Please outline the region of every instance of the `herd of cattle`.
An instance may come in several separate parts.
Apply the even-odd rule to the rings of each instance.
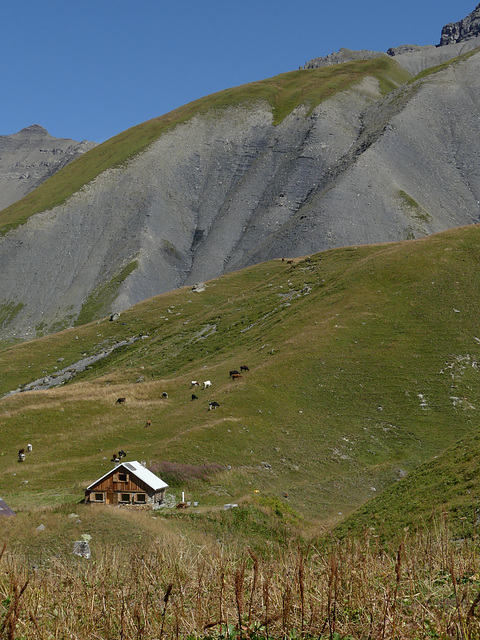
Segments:
[[[240,370],[234,369],[229,372],[229,376],[232,381],[242,378],[242,373],[250,371],[248,365],[241,365]],[[198,387],[204,390],[208,389],[212,387],[212,382],[208,379],[202,383],[195,380],[191,380],[190,388]],[[32,452],[32,445],[28,444],[26,448],[23,448],[18,451],[18,462],[24,462],[26,458],[26,452]],[[121,449],[119,452],[112,455],[111,461],[118,462],[127,454]],[[208,411],[216,409],[221,405],[215,400],[209,402]],[[126,403],[126,397],[118,397],[115,404],[121,405]],[[191,397],[191,401],[198,400],[198,396],[192,392]],[[162,392],[162,399],[168,399],[168,392]],[[152,423],[151,420],[147,420],[145,426],[146,427],[150,427]]]
[[[31,444],[27,444],[26,451],[25,448],[21,448],[18,452],[18,462],[24,462],[26,458],[26,452],[31,452],[33,448]]]
[[[233,381],[243,377],[242,372],[249,372],[249,367],[246,365],[240,365],[240,371],[236,369],[230,370],[229,375],[230,379]],[[198,387],[204,390],[208,389],[212,387],[212,383],[209,379],[201,383],[196,380],[191,380],[190,389]],[[209,411],[217,408],[220,406],[218,402],[210,400],[208,409]],[[115,404],[126,404],[126,397],[118,397]],[[191,395],[191,401],[198,400],[198,396],[193,392]],[[168,399],[168,392],[162,392],[162,399]],[[151,426],[151,421],[147,419],[145,427]]]
[[[126,453],[122,450],[121,450],[117,453],[113,453],[112,455],[111,462],[120,462],[120,460],[124,457],[126,457]]]

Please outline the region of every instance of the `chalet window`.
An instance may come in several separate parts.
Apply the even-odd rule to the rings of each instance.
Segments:
[[[136,495],[136,501],[139,502],[145,503],[146,501],[146,494],[142,493]]]
[[[94,501],[104,502],[104,494],[102,493],[94,493]]]
[[[118,481],[121,482],[127,482],[128,478],[127,474],[125,473],[119,473],[118,476]]]
[[[126,493],[122,493],[121,495],[120,493],[120,502],[130,502],[130,494]]]

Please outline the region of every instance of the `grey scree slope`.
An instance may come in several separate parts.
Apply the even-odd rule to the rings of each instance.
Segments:
[[[1,305],[24,304],[12,323],[2,328],[1,337],[33,337],[40,322],[47,328],[58,322],[72,322],[92,288],[114,277],[124,265],[137,257],[139,266],[121,286],[117,300],[108,312],[122,309],[153,295],[274,257],[301,255],[337,246],[407,239],[479,220],[480,182],[478,156],[480,129],[477,107],[480,99],[480,56],[476,54],[467,60],[424,79],[418,88],[401,89],[381,101],[376,81],[369,78],[355,89],[335,96],[306,117],[304,108],[298,109],[275,128],[269,106],[262,104],[199,116],[169,132],[124,167],[105,172],[60,207],[34,216],[24,225],[0,239]],[[401,193],[406,193],[418,205],[411,207]]]

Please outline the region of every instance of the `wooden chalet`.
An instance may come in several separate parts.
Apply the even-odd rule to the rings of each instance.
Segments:
[[[115,505],[133,505],[137,506],[146,505],[154,506],[163,503],[167,484],[137,461],[121,463],[86,488],[85,495],[85,503]]]

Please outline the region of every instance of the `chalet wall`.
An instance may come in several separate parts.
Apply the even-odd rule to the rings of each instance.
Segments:
[[[111,474],[92,486],[86,494],[85,501],[93,503],[116,504],[152,504],[156,502],[162,502],[164,498],[165,490],[155,492],[146,484],[133,473],[123,468],[118,470],[114,470]],[[96,494],[102,494],[102,500],[97,499]],[[128,494],[129,500],[124,499]]]

